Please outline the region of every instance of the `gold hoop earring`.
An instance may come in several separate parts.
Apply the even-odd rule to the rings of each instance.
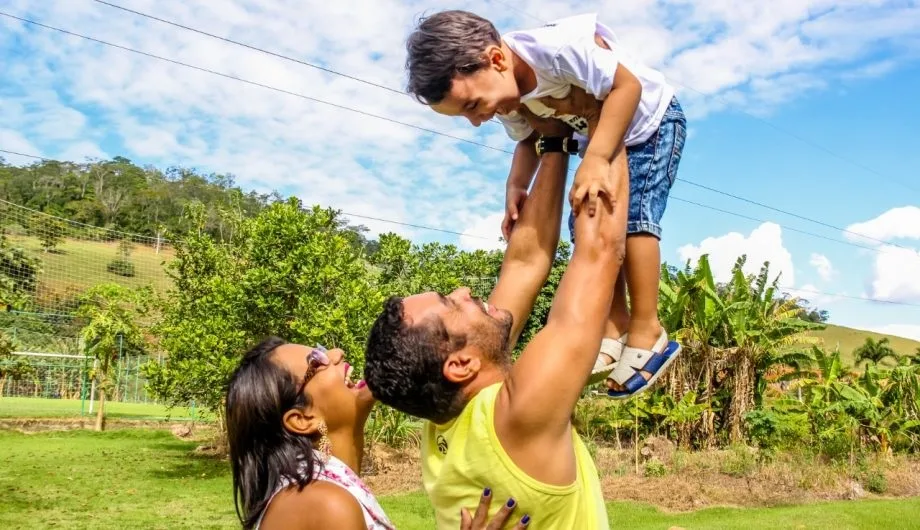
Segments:
[[[325,422],[321,422],[319,426],[318,431],[320,434],[320,438],[318,444],[318,450],[323,454],[327,456],[331,453],[331,443],[328,437],[328,429]]]

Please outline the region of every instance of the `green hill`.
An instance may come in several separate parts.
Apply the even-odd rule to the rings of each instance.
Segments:
[[[825,330],[812,333],[812,335],[822,339],[824,348],[833,349],[839,345],[842,358],[846,363],[852,365],[855,358],[853,353],[855,349],[862,345],[868,336],[876,340],[888,338],[891,346],[897,353],[903,355],[915,353],[920,346],[920,341],[863,330],[828,324]]]

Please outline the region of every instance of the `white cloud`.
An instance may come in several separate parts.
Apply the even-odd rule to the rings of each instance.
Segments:
[[[920,302],[920,249],[899,245],[881,243],[896,240],[920,240],[920,206],[905,206],[891,209],[870,220],[852,224],[846,228],[845,234],[848,239],[874,245],[878,251],[875,255],[872,276],[869,281],[869,297],[892,302]]]
[[[233,173],[241,186],[296,194],[309,204],[320,203],[353,213],[487,236],[498,233],[498,224],[484,221],[500,207],[510,157],[367,116],[114,49],[2,18],[0,22],[0,59],[5,73],[0,95],[0,148],[63,158],[122,155],[144,164],[192,166],[207,171]],[[594,10],[637,55],[692,89],[680,92],[689,115],[700,116],[733,105],[761,114],[807,91],[822,91],[844,75],[881,75],[905,63],[920,7],[893,0],[787,0],[741,3],[730,1],[628,2],[524,0],[511,9],[488,0],[466,0],[459,6],[493,18],[501,31],[537,26],[534,15],[544,20]],[[397,88],[404,86],[404,39],[420,12],[457,6],[441,2],[357,1],[305,3],[293,0],[219,0],[193,3],[123,0],[124,6]],[[8,0],[3,9],[46,23],[307,96],[506,149],[513,147],[495,123],[475,129],[462,121],[436,115],[407,96],[396,94],[89,2],[43,2]],[[362,220],[374,232],[393,229],[408,236],[444,237],[409,227]],[[884,63],[865,64],[883,47],[891,52]],[[790,266],[784,280],[792,282]]]
[[[825,293],[812,284],[807,284],[797,288],[786,288],[781,290],[792,297],[807,300],[812,307],[824,308],[836,302],[839,302],[847,297],[847,292],[835,293]]]
[[[836,272],[829,258],[819,253],[812,253],[809,261],[810,265],[814,267],[821,279],[826,282],[831,280],[836,273]]]
[[[896,239],[920,239],[920,207],[914,206],[904,206],[890,209],[872,220],[852,224],[846,228],[845,236],[849,239],[863,243],[877,244],[881,241],[890,241]]]
[[[476,249],[489,250],[504,249],[505,244],[499,241],[501,237],[501,224],[504,217],[504,212],[487,215],[470,223],[468,228],[463,231],[463,235],[459,239],[459,246],[464,249],[469,250],[478,250]]]
[[[920,303],[920,251],[886,245],[881,247],[874,264],[873,277],[871,281],[871,297],[878,299],[895,302]]]
[[[767,222],[756,228],[747,236],[737,232],[733,232],[717,237],[706,238],[699,245],[687,244],[677,249],[682,261],[696,262],[701,255],[708,254],[710,263],[715,280],[721,282],[730,280],[733,266],[741,255],[748,255],[743,269],[746,274],[757,274],[766,260],[770,262],[770,281],[781,275],[780,285],[785,286],[793,286],[795,282],[795,275],[791,253],[783,245],[781,227],[775,223]]]
[[[893,335],[920,341],[920,325],[912,324],[889,324],[887,325],[876,326],[865,328],[878,333]],[[912,352],[902,352],[905,353],[914,353]]]
[[[34,144],[25,138],[19,133],[13,130],[0,127],[0,149],[21,153],[29,155],[41,156],[40,152]],[[35,159],[27,157],[5,153],[0,153],[0,156],[10,164],[21,165],[27,165],[35,161]]]

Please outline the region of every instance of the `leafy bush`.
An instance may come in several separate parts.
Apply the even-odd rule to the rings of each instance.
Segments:
[[[644,476],[649,477],[661,477],[667,475],[667,469],[665,465],[660,461],[656,458],[652,458],[645,463],[644,468]]]
[[[134,264],[126,260],[118,258],[110,262],[107,266],[107,271],[114,274],[127,277],[134,277],[136,273]]]

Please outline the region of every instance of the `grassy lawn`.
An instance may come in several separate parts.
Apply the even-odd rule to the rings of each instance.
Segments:
[[[855,359],[853,351],[864,343],[866,338],[870,337],[877,341],[885,338],[889,339],[890,345],[898,354],[905,355],[913,354],[920,346],[920,342],[910,339],[833,325],[827,325],[826,329],[811,334],[822,339],[824,348],[832,350],[839,345],[842,360],[846,363],[852,365]]]
[[[178,440],[168,432],[136,429],[99,433],[76,431],[24,434],[0,430],[0,496],[0,520],[4,528],[64,527],[69,528],[238,528],[233,510],[227,462],[192,454],[196,443]],[[920,521],[920,499],[842,502],[763,509],[709,509],[686,514],[665,514],[652,507],[633,503],[613,502],[608,505],[612,528],[667,529],[674,525],[688,529],[815,529],[908,528],[909,521]],[[431,510],[423,493],[384,497],[380,500],[399,529],[419,530],[432,528]]]
[[[67,239],[63,240],[54,252],[44,252],[39,239],[25,236],[11,236],[10,241],[41,260],[40,291],[45,293],[74,294],[104,282],[113,282],[132,287],[152,285],[158,289],[165,289],[170,283],[162,264],[173,257],[173,250],[163,248],[158,255],[153,248],[135,243],[128,260],[134,264],[136,274],[132,277],[126,277],[107,272],[107,265],[118,255],[118,243]]]
[[[0,418],[58,418],[79,417],[81,413],[81,401],[77,399],[73,400],[33,398],[1,397],[0,402]],[[183,420],[192,419],[194,413],[189,409],[175,408],[171,410],[162,405],[137,403],[106,402],[106,417],[116,419],[164,419]],[[89,417],[89,400],[84,403],[85,415]],[[201,410],[194,411],[196,419],[203,419]]]

